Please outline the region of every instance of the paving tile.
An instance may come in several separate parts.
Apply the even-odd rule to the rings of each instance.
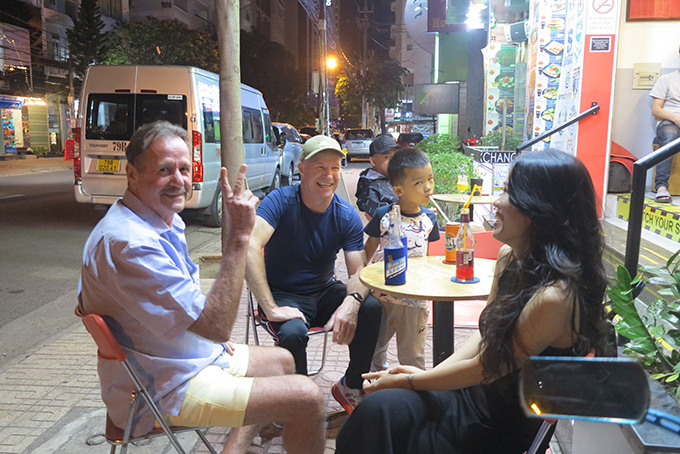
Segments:
[[[0,427],[7,427],[11,425],[21,414],[23,410],[19,410],[17,405],[3,405],[0,409]]]
[[[58,407],[36,406],[25,412],[13,422],[12,427],[19,428],[29,428],[33,429],[35,434],[38,435],[51,427],[62,417],[69,411],[71,407]]]
[[[35,433],[35,431],[30,428],[12,427],[0,429],[0,453],[21,453],[40,435]]]
[[[34,386],[23,385],[19,386],[12,386],[14,387],[4,386],[0,387],[0,405],[13,404],[34,404],[38,402],[50,391],[50,387]]]

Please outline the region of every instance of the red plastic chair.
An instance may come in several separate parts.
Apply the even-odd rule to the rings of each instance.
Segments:
[[[454,328],[465,328],[474,329],[478,328],[479,322],[479,316],[484,309],[487,302],[482,300],[476,301],[456,301],[454,305]],[[474,254],[475,258],[479,258],[495,260],[503,243],[493,238],[492,231],[486,231],[484,232],[474,232],[475,242],[475,250]],[[444,256],[446,251],[446,243],[445,236],[442,235],[438,241],[429,243],[428,256]],[[432,326],[432,310],[427,323]],[[455,268],[452,267],[452,273],[455,273]]]
[[[503,243],[492,237],[492,231],[485,231],[483,232],[474,232],[475,243],[476,241],[474,256],[477,258],[489,259],[493,260],[497,259],[498,253]],[[446,250],[446,241],[444,232],[441,232],[440,239],[434,242],[429,242],[428,255],[431,256],[445,256]]]
[[[108,414],[107,415],[105,439],[111,446],[110,454],[115,454],[117,446],[121,445],[121,454],[125,454],[129,444],[144,444],[157,437],[165,435],[179,454],[186,454],[175,435],[177,433],[192,431],[196,433],[212,454],[217,454],[203,433],[204,427],[167,426],[158,408],[128,360],[127,356],[103,319],[97,314],[83,314],[78,306],[74,312],[82,321],[98,347],[98,356],[103,359],[119,361],[128,373],[135,387],[135,391],[133,391],[125,429],[123,430],[113,424]],[[150,433],[137,437],[131,437],[132,422],[140,396],[146,401],[161,428],[153,429]],[[97,444],[91,440],[101,435],[95,435],[87,439],[87,444]]]

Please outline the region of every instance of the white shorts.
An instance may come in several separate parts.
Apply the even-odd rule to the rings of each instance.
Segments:
[[[242,427],[254,377],[244,377],[247,371],[249,356],[248,345],[235,344],[235,354],[229,357],[229,367],[225,368],[215,365],[209,365],[190,380],[179,414],[175,416],[165,414],[164,420],[171,425],[197,427],[205,426],[228,427]]]

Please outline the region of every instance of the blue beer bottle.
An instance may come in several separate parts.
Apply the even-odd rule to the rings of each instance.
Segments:
[[[395,204],[390,212],[390,223],[388,233],[388,239],[384,249],[385,285],[401,285],[406,283],[407,251],[407,247],[404,243],[401,233],[401,222],[400,207]]]

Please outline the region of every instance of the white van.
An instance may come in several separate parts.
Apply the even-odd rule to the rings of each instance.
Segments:
[[[193,193],[186,203],[186,208],[199,210],[204,216],[206,225],[221,226],[222,205],[218,182],[221,164],[220,135],[219,76],[197,68],[173,66],[96,65],[88,68],[81,93],[78,126],[74,131],[76,146],[74,165],[74,183],[75,197],[78,202],[94,204],[96,208],[105,209],[123,195],[127,186],[125,150],[134,131],[144,124],[165,119],[188,130],[193,154]],[[241,89],[243,123],[244,161],[248,166],[247,175],[249,189],[268,192],[280,186],[280,152],[277,147],[268,109],[260,92],[242,84]]]

